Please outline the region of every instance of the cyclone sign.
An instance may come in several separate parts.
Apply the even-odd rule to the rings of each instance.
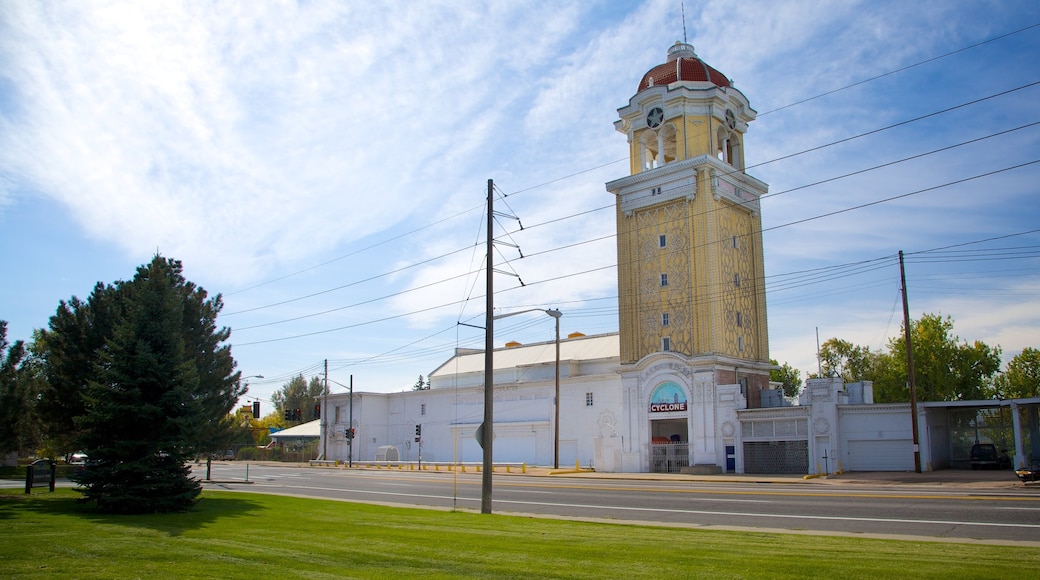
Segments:
[[[674,382],[669,381],[661,384],[655,388],[651,396],[650,405],[650,413],[685,411],[687,410],[687,397],[684,389]]]

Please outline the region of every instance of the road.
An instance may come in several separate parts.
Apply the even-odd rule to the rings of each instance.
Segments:
[[[500,514],[520,514],[722,529],[945,539],[1040,545],[1040,488],[978,489],[938,489],[891,485],[819,485],[809,482],[760,484],[727,482],[589,478],[557,476],[542,477],[496,474],[493,487],[493,512]],[[363,502],[480,511],[481,474],[464,473],[294,467],[250,464],[247,484],[245,463],[214,463],[207,488],[284,494]],[[198,477],[205,477],[205,465],[195,469]]]

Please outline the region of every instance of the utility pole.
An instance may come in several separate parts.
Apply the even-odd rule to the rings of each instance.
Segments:
[[[560,318],[562,314],[559,309],[545,311],[555,319],[555,368],[554,429],[554,469],[559,469],[559,446],[560,424],[560,359]]]
[[[321,414],[319,418],[321,421],[321,430],[323,442],[323,446],[322,459],[327,461],[328,457],[327,453],[328,431],[328,423],[326,419],[327,415],[327,406],[329,390],[328,377],[328,362],[326,358],[324,361],[324,389],[323,400],[321,406]]]
[[[485,356],[484,389],[484,419],[481,428],[482,463],[481,514],[488,514],[492,512],[493,430],[493,348],[494,344],[493,323],[494,300],[493,295],[493,217],[493,180],[488,178],[487,185],[486,287]]]
[[[919,439],[915,373],[913,359],[913,347],[911,334],[905,274],[903,250],[898,253],[899,258],[904,319],[903,324],[907,360],[908,382],[910,401],[915,472],[922,473],[921,465]]]
[[[351,373],[349,384],[349,391],[350,395],[349,406],[348,429],[351,435],[348,439],[348,467],[352,467],[352,447],[354,438],[353,427],[353,376]]]

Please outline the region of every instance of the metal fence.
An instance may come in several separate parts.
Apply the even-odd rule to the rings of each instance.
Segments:
[[[744,458],[744,472],[751,474],[808,474],[808,440],[781,440],[779,441],[766,441],[744,442],[743,446]]]
[[[650,471],[656,473],[679,473],[684,468],[689,466],[689,443],[668,443],[666,444],[651,444],[651,467]]]

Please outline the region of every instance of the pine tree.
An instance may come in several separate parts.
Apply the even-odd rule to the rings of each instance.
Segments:
[[[206,292],[183,278],[181,262],[156,256],[149,265],[140,267],[132,281],[115,284],[115,321],[105,347],[98,352],[96,374],[88,379],[83,393],[84,413],[75,419],[78,446],[90,457],[91,465],[76,477],[83,488],[84,499],[95,503],[102,511],[124,513],[181,511],[191,508],[202,488],[191,476],[188,461],[197,454],[217,448],[230,434],[229,412],[242,392],[228,346],[220,346],[231,334],[227,329],[216,330],[215,319],[221,308],[219,296],[208,301]]]

